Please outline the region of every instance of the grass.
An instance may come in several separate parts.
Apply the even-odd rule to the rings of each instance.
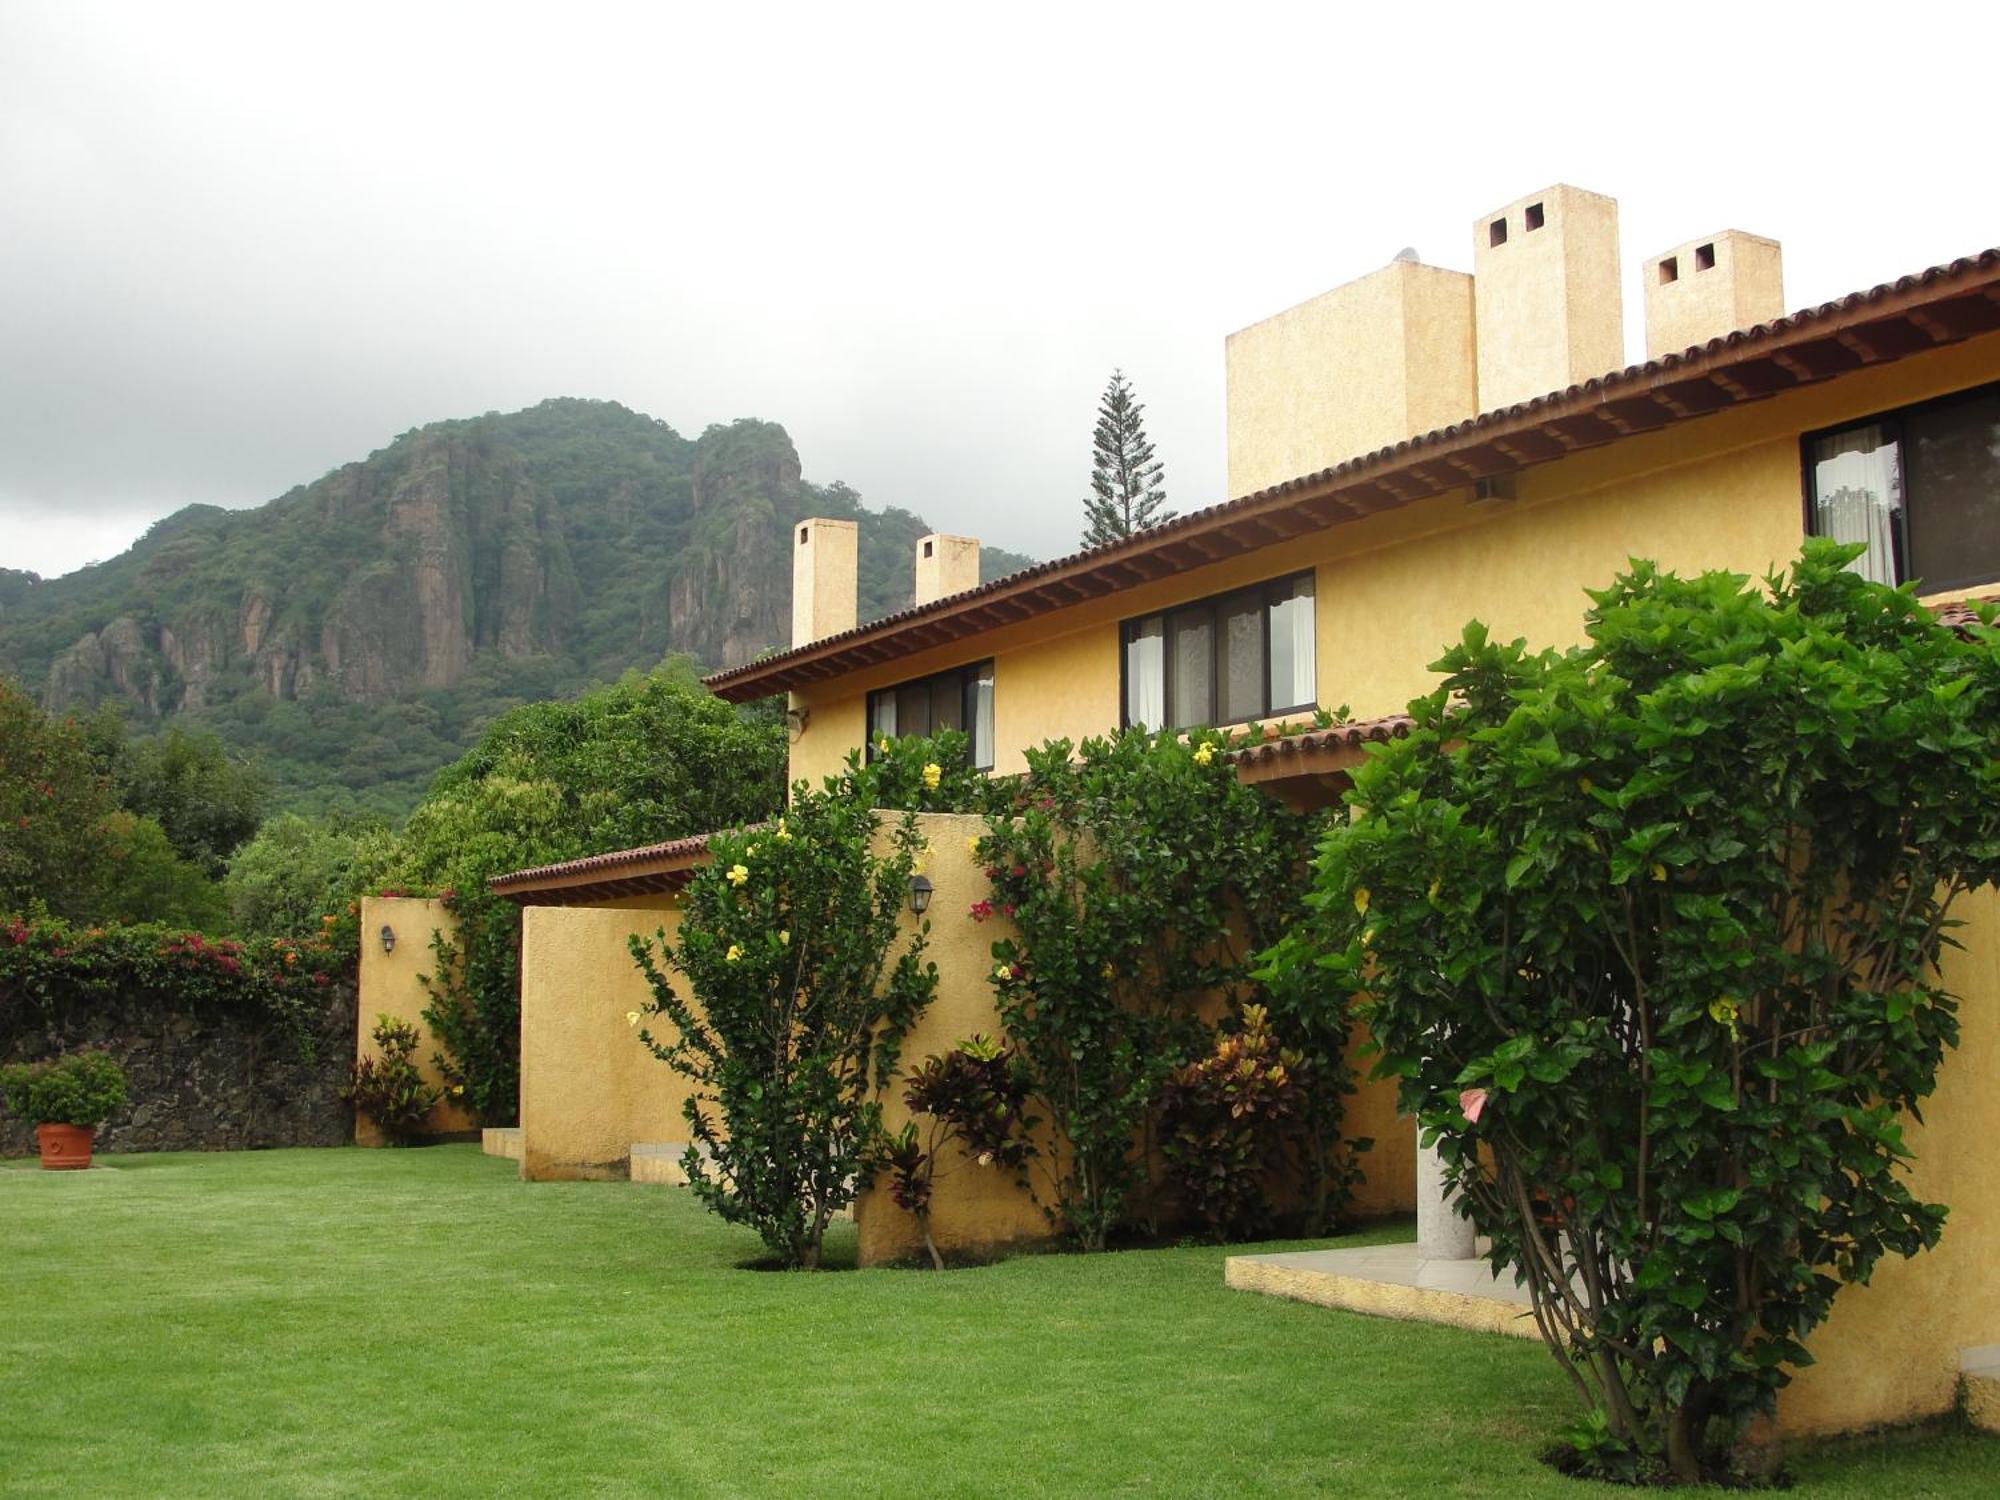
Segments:
[[[519,1184],[511,1164],[447,1146],[411,1152],[311,1151],[109,1158],[108,1170],[62,1175],[0,1165],[0,1495],[800,1495],[804,1496],[1145,1495],[1630,1496],[1554,1476],[1534,1453],[1569,1412],[1558,1373],[1538,1345],[1441,1328],[1385,1322],[1225,1290],[1215,1248],[1024,1258],[977,1270],[778,1275],[740,1270],[762,1247],[674,1190],[625,1184]],[[1800,1498],[2000,1493],[2000,1440],[1950,1432],[1853,1444],[1796,1458]]]

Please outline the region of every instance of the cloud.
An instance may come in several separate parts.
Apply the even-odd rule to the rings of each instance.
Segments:
[[[1566,179],[1621,198],[1634,353],[1639,256],[1726,224],[1784,238],[1793,303],[1818,300],[1976,248],[1992,229],[1954,151],[1909,143],[1981,138],[1977,48],[1897,64],[1914,42],[1870,33],[1866,98],[1828,70],[1801,96],[1766,67],[1827,30],[1824,7],[1739,11],[1725,29],[1610,8],[1301,8],[937,7],[224,6],[184,3],[0,9],[0,560],[55,572],[101,539],[187,502],[258,504],[423,422],[574,394],[618,399],[687,431],[748,414],[786,423],[814,480],[846,479],[869,499],[1044,556],[1074,545],[1095,399],[1114,365],[1133,376],[1180,509],[1223,499],[1221,341],[1228,331],[1381,264],[1407,242],[1438,263],[1467,267],[1475,217],[1547,182]]]

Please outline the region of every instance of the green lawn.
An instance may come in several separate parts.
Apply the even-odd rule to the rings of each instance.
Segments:
[[[1027,1257],[977,1271],[779,1274],[736,1269],[761,1248],[675,1190],[622,1184],[519,1184],[511,1164],[450,1147],[406,1152],[316,1151],[108,1158],[109,1171],[47,1175],[15,1161],[0,1168],[0,1495],[89,1495],[1159,1495],[1580,1496],[1630,1494],[1558,1479],[1533,1457],[1542,1436],[1568,1415],[1558,1374],[1538,1345],[1447,1329],[1395,1324],[1225,1290],[1218,1249]],[[1859,1444],[1798,1459],[1799,1497],[2000,1493],[2000,1441],[1949,1434]]]

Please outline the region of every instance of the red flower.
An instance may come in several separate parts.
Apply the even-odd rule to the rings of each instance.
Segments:
[[[969,914],[975,922],[983,922],[993,915],[993,907],[989,901],[982,899],[972,903],[969,909]]]

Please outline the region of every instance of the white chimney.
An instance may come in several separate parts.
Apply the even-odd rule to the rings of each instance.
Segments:
[[[1625,366],[1616,200],[1560,183],[1481,217],[1475,224],[1474,269],[1479,408],[1488,412],[1556,392]]]
[[[858,621],[858,523],[830,518],[812,518],[797,522],[792,531],[794,557],[792,608],[792,646],[802,646],[854,628]]]
[[[976,538],[944,534],[932,534],[919,538],[915,548],[914,583],[914,604],[920,606],[974,588],[979,583],[980,543]]]
[[[1650,360],[1677,353],[1724,335],[1781,317],[1785,312],[1779,242],[1737,230],[1723,230],[1649,259],[1643,269],[1647,356]]]

